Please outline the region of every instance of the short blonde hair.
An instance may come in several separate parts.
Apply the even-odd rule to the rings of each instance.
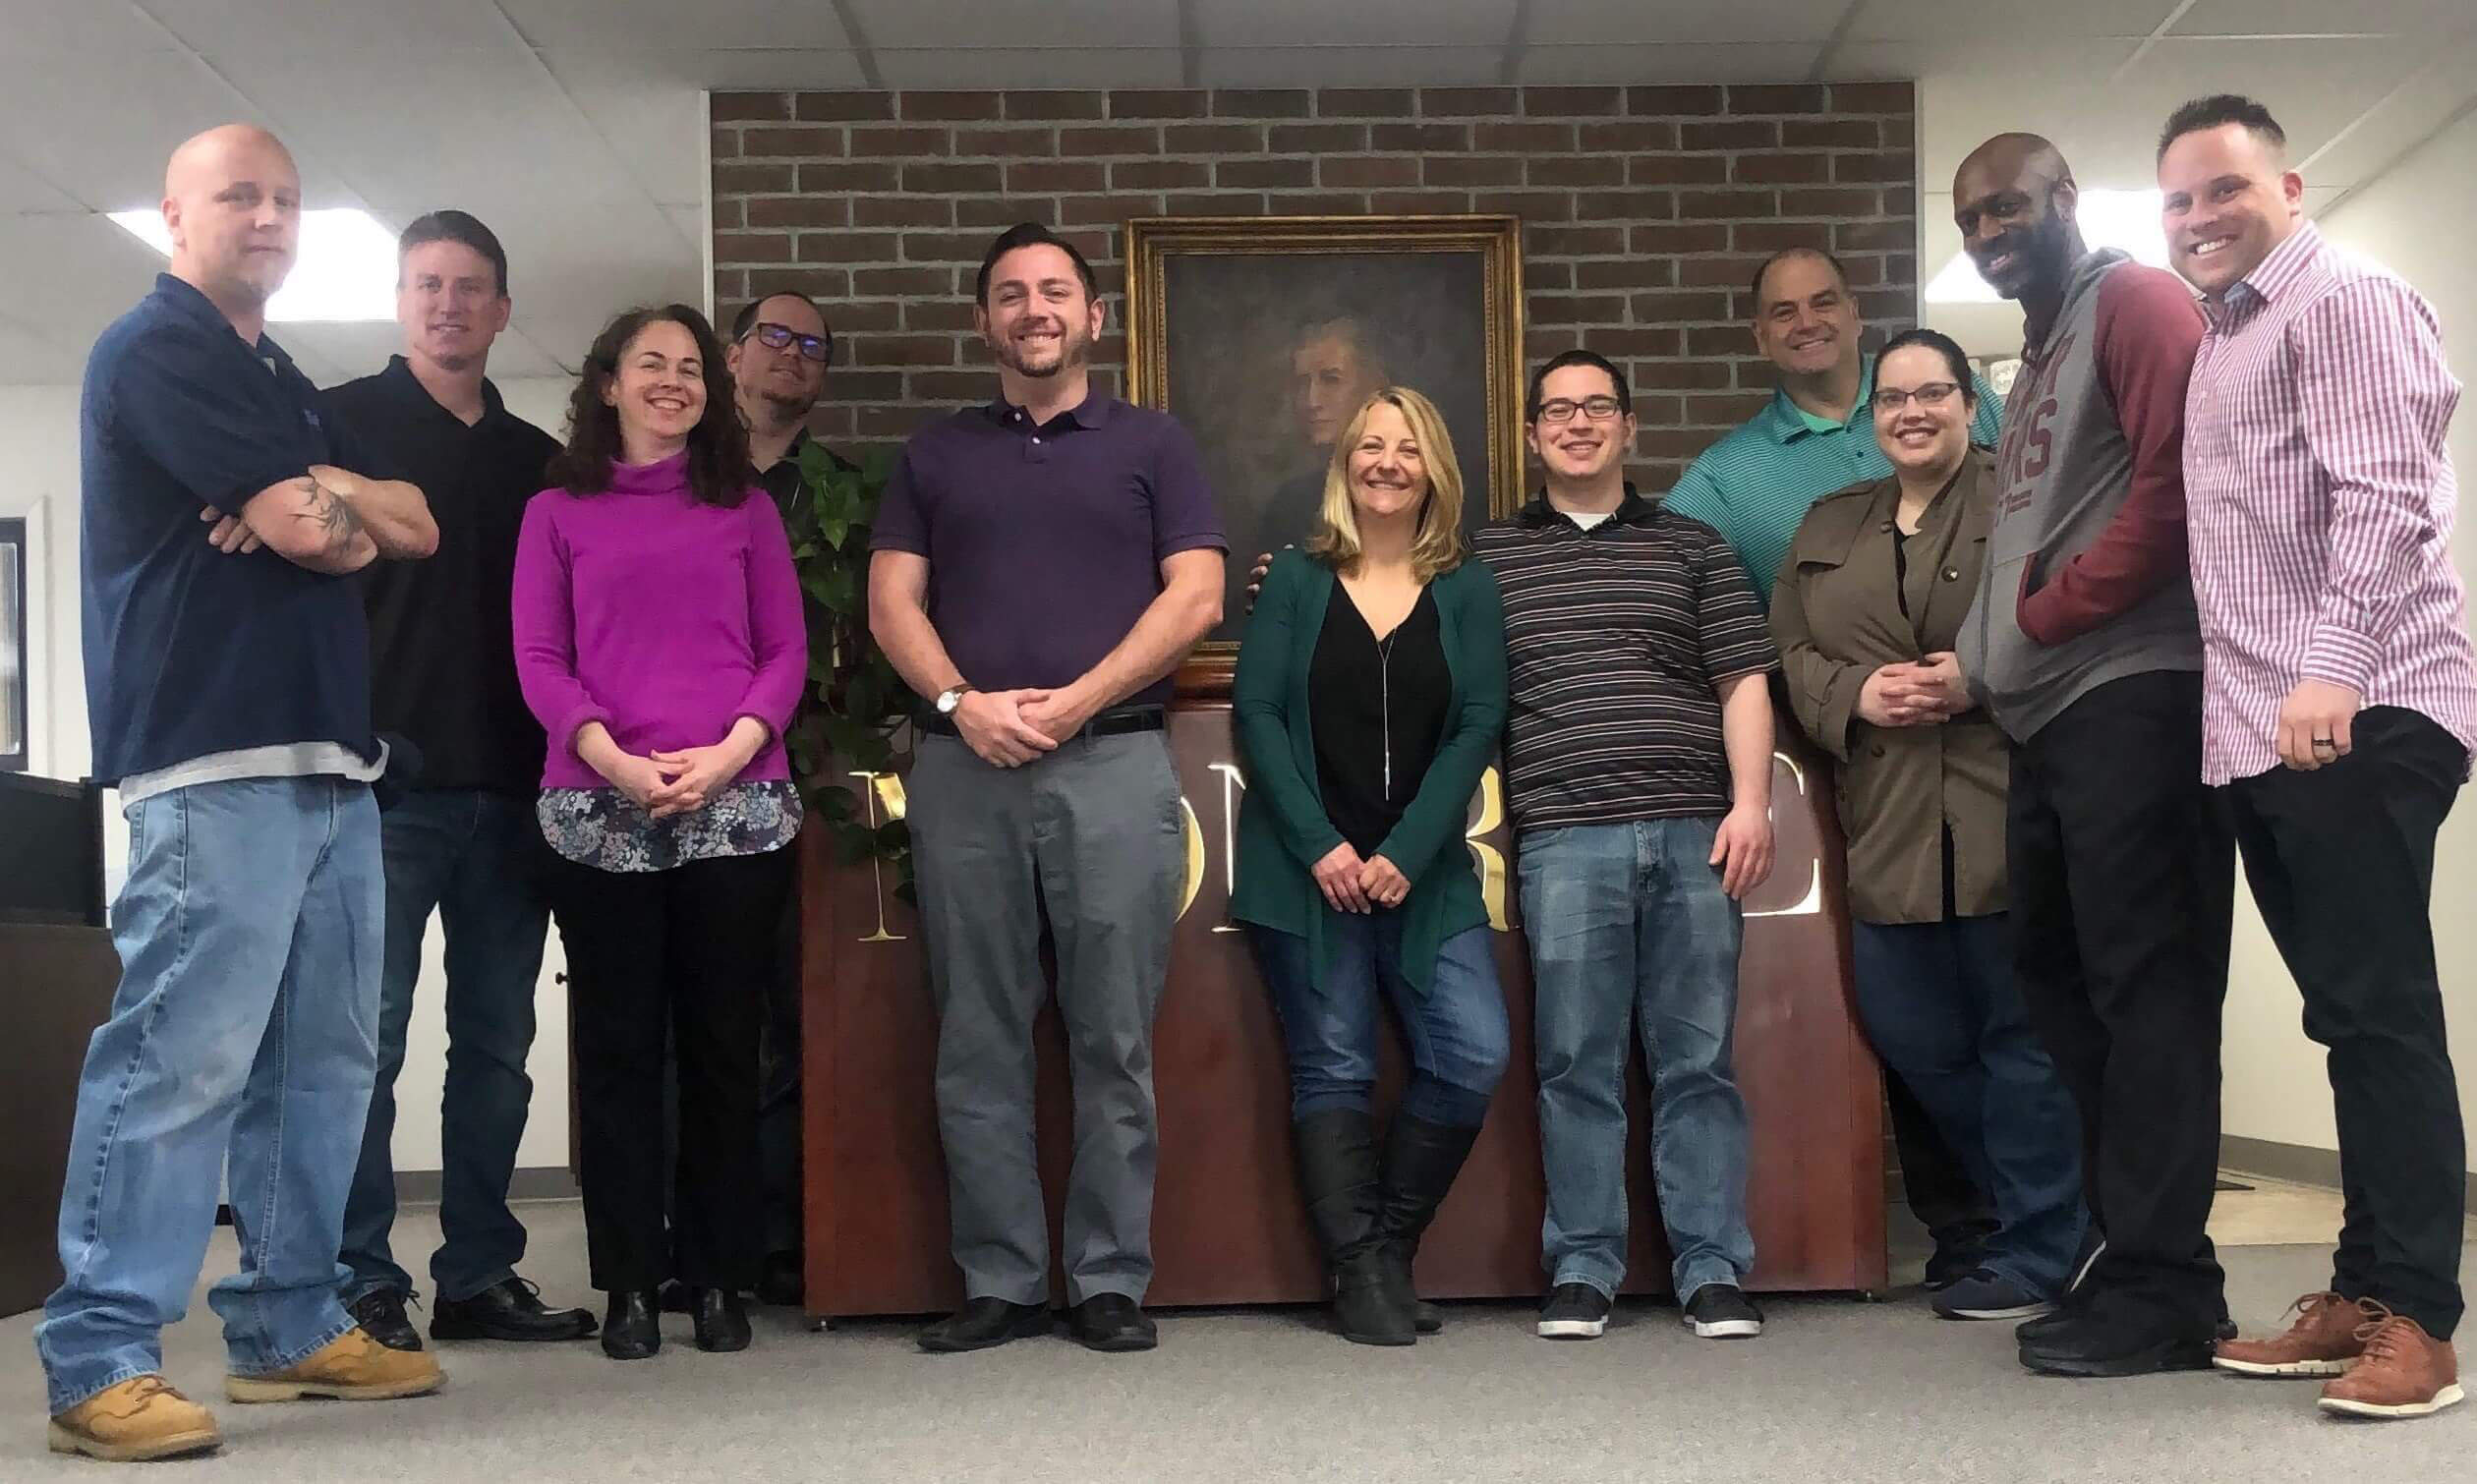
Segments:
[[[1306,551],[1343,573],[1354,573],[1362,555],[1349,478],[1351,455],[1365,434],[1368,420],[1379,405],[1388,405],[1401,412],[1422,456],[1428,485],[1411,554],[1414,573],[1422,584],[1456,568],[1467,554],[1462,525],[1465,492],[1461,472],[1442,414],[1426,396],[1407,387],[1389,386],[1377,390],[1360,406],[1337,441],[1327,472],[1317,529],[1303,544]]]

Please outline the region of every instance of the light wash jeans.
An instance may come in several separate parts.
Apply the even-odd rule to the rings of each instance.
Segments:
[[[1719,819],[1696,816],[1524,832],[1518,856],[1525,931],[1533,961],[1538,1103],[1547,1189],[1542,1262],[1556,1284],[1583,1283],[1612,1296],[1624,1279],[1628,1231],[1626,1071],[1630,1027],[1638,1022],[1652,1082],[1651,1167],[1671,1251],[1673,1289],[1682,1302],[1707,1283],[1740,1284],[1753,1263],[1754,1247],[1746,1217],[1749,1124],[1731,1065],[1743,915],[1708,863]]]
[[[124,972],[109,1017],[92,1037],[82,1076],[59,1222],[59,1257],[66,1276],[33,1333],[54,1415],[118,1382],[161,1369],[160,1330],[183,1319],[210,1238],[219,1191],[227,1189],[238,1227],[240,1271],[214,1285],[209,1302],[223,1320],[230,1371],[248,1376],[285,1370],[353,1327],[338,1300],[340,1226],[374,1073],[383,884],[378,816],[368,784],[319,775],[220,781],[174,789],[129,805],[129,877],[113,907],[113,935]]]

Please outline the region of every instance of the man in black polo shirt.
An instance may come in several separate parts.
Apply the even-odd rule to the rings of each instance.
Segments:
[[[941,1023],[936,1088],[965,1308],[921,1335],[925,1350],[973,1350],[1048,1330],[1050,1248],[1034,1140],[1033,1019],[1047,994],[1037,948],[1044,914],[1056,940],[1059,1002],[1072,1073],[1076,1153],[1065,1205],[1066,1272],[1077,1338],[1094,1350],[1150,1349],[1156,1333],[1139,1306],[1152,1275],[1150,1226],[1157,1140],[1150,1042],[1177,913],[1182,806],[1164,728],[1171,670],[1221,615],[1225,543],[1191,436],[1166,413],[1131,406],[1090,386],[1086,368],[1105,316],[1090,267],[1073,245],[1027,223],[999,236],[979,270],[976,320],[998,361],[1000,400],[936,420],[906,443],[872,535],[871,631],[904,680],[936,709],[907,783],[921,920]]]
[[[1534,964],[1538,1104],[1548,1194],[1542,1248],[1553,1285],[1537,1328],[1546,1339],[1597,1338],[1624,1277],[1627,1234],[1625,1077],[1630,1025],[1638,1021],[1653,1082],[1652,1165],[1685,1321],[1706,1339],[1757,1335],[1762,1319],[1740,1286],[1755,1255],[1745,1213],[1749,1126],[1731,1065],[1743,897],[1770,875],[1774,845],[1768,812],[1774,731],[1766,676],[1776,659],[1762,612],[1739,559],[1712,529],[1642,498],[1623,476],[1636,428],[1625,375],[1599,355],[1575,350],[1552,359],[1532,377],[1526,410],[1530,441],[1546,471],[1545,486],[1515,519],[1490,525],[1474,542],[1503,591],[1509,649],[1510,713],[1505,764],[1527,937]]]
[[[856,466],[811,438],[806,422],[824,389],[833,352],[833,334],[821,309],[805,295],[785,292],[753,301],[737,312],[725,355],[758,482],[787,514],[803,493],[802,454],[813,446],[835,471],[856,472]],[[778,940],[776,972],[769,989],[761,1060],[760,1133],[768,1251],[758,1294],[764,1301],[796,1307],[803,1297],[802,1260],[804,1217],[801,1160],[801,981],[798,892],[787,898]]]
[[[543,486],[554,439],[507,411],[486,373],[489,351],[510,316],[503,249],[485,225],[461,210],[420,216],[399,238],[398,313],[406,347],[381,372],[329,390],[323,404],[382,472],[425,488],[442,536],[432,561],[374,569],[363,579],[378,729],[410,738],[423,758],[415,789],[386,813],[382,825],[386,902],[377,1074],[344,1223],[345,1303],[367,1331],[395,1349],[421,1348],[405,1308],[414,1284],[388,1247],[397,1200],[391,1151],[400,1072],[429,919],[437,911],[445,934],[447,1061],[441,1101],[441,1245],[432,1258],[433,1339],[570,1340],[595,1333],[588,1310],[548,1310],[516,1272],[528,1235],[506,1201],[533,1087],[526,1071],[547,919],[540,869],[545,847],[534,811],[546,740],[518,691],[509,619],[515,544],[526,501]]]
[[[98,339],[86,367],[81,409],[83,627],[96,781],[119,787],[130,826],[127,878],[111,916],[124,975],[83,1067],[58,1227],[63,1280],[34,1334],[47,1384],[50,1449],[119,1461],[203,1451],[221,1443],[213,1418],[162,1378],[161,1329],[184,1317],[225,1191],[237,1223],[239,1269],[208,1295],[223,1324],[233,1401],[397,1398],[437,1389],[435,1361],[382,1347],[353,1323],[336,1296],[338,1242],[349,1172],[372,1087],[382,890],[378,816],[371,785],[386,762],[370,717],[369,642],[353,574],[379,557],[425,557],[439,540],[419,488],[363,478],[305,376],[263,332],[265,310],[298,252],[300,175],[282,144],[262,129],[231,124],[189,140],[168,164],[162,212],[174,248],[169,271]]]

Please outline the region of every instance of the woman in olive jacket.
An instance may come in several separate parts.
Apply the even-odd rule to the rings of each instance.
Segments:
[[[1387,387],[1363,405],[1336,446],[1315,536],[1273,560],[1237,661],[1233,708],[1248,784],[1239,817],[1231,914],[1245,925],[1281,1022],[1290,1064],[1298,1171],[1309,1216],[1334,1276],[1336,1315],[1344,1337],[1360,1343],[1407,1344],[1435,1322],[1411,1291],[1411,1262],[1420,1236],[1469,1152],[1509,1052],[1508,1023],[1476,875],[1463,836],[1469,799],[1498,744],[1508,708],[1504,620],[1495,580],[1467,550],[1461,528],[1463,485],[1441,416],[1415,391]],[[1405,1026],[1412,1071],[1380,1152],[1372,1106],[1382,994],[1391,997]]]
[[[1979,585],[1997,484],[1989,459],[1967,440],[1975,403],[1969,367],[1958,346],[1933,330],[1913,330],[1892,340],[1877,359],[1873,420],[1892,477],[1821,499],[1804,519],[1778,575],[1770,617],[1793,709],[1804,730],[1837,761],[1838,815],[1846,837],[1855,987],[1861,1018],[1878,1055],[1897,1069],[1995,1206],[1999,1224],[1974,1272],[1933,1296],[1935,1311],[1951,1319],[2022,1318],[2045,1312],[2066,1287],[2086,1228],[2075,1110],[2028,1017],[2015,981],[2005,879],[2007,742],[1970,698],[1952,651]]]

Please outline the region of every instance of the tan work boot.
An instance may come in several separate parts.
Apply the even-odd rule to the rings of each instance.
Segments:
[[[116,1383],[49,1420],[48,1445],[51,1453],[84,1455],[103,1461],[140,1461],[211,1451],[223,1442],[212,1414],[175,1390],[159,1374],[146,1374]]]
[[[2358,1333],[2390,1315],[2379,1303],[2369,1306],[2330,1291],[2302,1296],[2289,1307],[2298,1317],[2287,1333],[2272,1339],[2219,1341],[2215,1347],[2214,1365],[2222,1370],[2250,1376],[2280,1377],[2327,1377],[2344,1374],[2364,1349]]]
[[[2374,1418],[2405,1418],[2431,1414],[2463,1400],[2463,1392],[2456,1379],[2456,1358],[2450,1343],[2431,1338],[2418,1323],[2404,1316],[2389,1315],[2357,1332],[2364,1351],[2357,1363],[2325,1387],[2318,1402],[2322,1408],[2338,1413]]]
[[[290,1368],[261,1376],[227,1375],[227,1398],[242,1403],[289,1401],[312,1398],[357,1400],[390,1399],[424,1395],[438,1390],[445,1380],[435,1360],[426,1352],[394,1350],[383,1345],[357,1326]]]

